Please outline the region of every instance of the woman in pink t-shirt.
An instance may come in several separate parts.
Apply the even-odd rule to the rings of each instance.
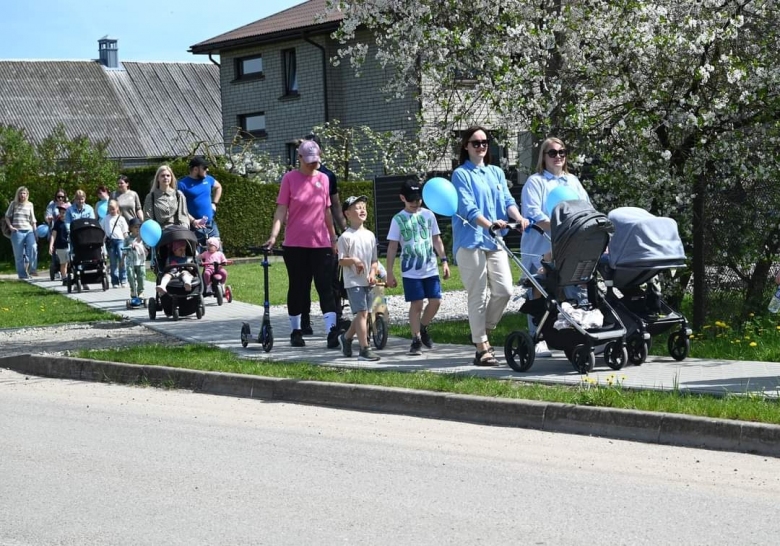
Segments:
[[[320,307],[324,317],[328,348],[338,348],[338,332],[335,304],[331,288],[333,256],[335,252],[337,239],[330,212],[329,178],[318,170],[320,163],[320,148],[314,140],[308,140],[301,143],[298,149],[300,168],[289,172],[283,177],[280,188],[270,236],[264,245],[273,246],[281,229],[282,223],[286,221],[285,238],[283,243],[284,259],[288,274],[289,284],[287,298],[288,313],[291,326],[291,345],[295,347],[305,346],[301,328],[301,314],[308,309],[308,297],[313,279],[320,299]]]

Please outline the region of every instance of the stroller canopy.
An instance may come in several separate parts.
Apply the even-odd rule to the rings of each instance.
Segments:
[[[551,220],[551,245],[554,262],[559,275],[560,286],[564,286],[583,283],[590,280],[601,256],[607,247],[613,227],[606,215],[595,210],[589,202],[581,200],[563,201],[554,208]]]
[[[621,207],[610,212],[608,216],[616,229],[609,245],[609,266],[616,270],[622,266],[636,268],[663,268],[684,266],[686,257],[675,220],[665,217],[657,217],[642,209],[634,207]]]
[[[72,245],[80,247],[85,246],[102,246],[104,243],[105,233],[98,220],[90,218],[75,219],[71,224],[70,229],[70,236]]]

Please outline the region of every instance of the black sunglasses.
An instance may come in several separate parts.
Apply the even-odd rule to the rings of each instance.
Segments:
[[[468,142],[475,148],[486,147],[488,146],[490,141],[488,140],[473,140]]]
[[[556,150],[550,149],[545,152],[547,156],[551,158],[556,158],[554,157],[559,156],[565,158],[567,154],[567,150],[565,149]]]
[[[64,195],[57,195],[56,198],[59,199],[64,199],[67,197]]]

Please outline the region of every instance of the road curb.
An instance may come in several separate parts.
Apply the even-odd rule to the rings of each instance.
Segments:
[[[414,416],[489,425],[523,428],[660,444],[738,452],[780,457],[780,425],[773,425],[672,414],[513,399],[504,399],[376,386],[299,380],[108,362],[68,357],[24,354],[0,358],[0,368],[5,368],[24,374],[54,378],[127,384],[139,384],[184,389],[210,394]]]

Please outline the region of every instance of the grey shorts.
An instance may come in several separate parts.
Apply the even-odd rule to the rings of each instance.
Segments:
[[[366,287],[359,286],[355,287],[346,288],[348,298],[353,315],[363,311],[370,311],[372,304],[372,300],[371,287],[366,286]]]
[[[69,260],[68,249],[55,249],[55,252],[59,261],[61,265],[63,265],[67,264]]]

